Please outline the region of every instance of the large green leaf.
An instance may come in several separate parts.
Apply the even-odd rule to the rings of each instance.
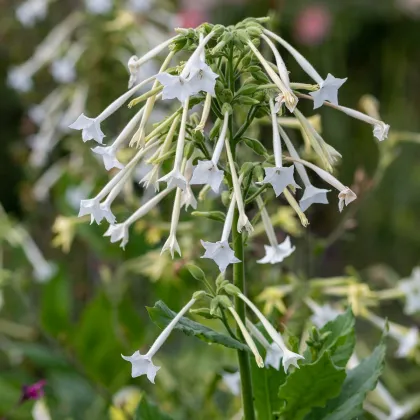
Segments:
[[[235,339],[220,333],[197,322],[191,320],[183,316],[174,328],[180,330],[186,334],[195,336],[202,340],[207,342],[220,344],[227,347],[240,350],[249,351],[249,347]],[[149,315],[153,322],[157,324],[161,328],[166,327],[176,315],[176,313],[167,307],[163,301],[157,301],[154,307],[147,307]]]
[[[335,365],[341,367],[345,367],[354,350],[355,342],[355,331],[354,327],[355,321],[351,308],[348,308],[346,312],[338,316],[333,320],[329,322],[320,329],[320,335],[328,334],[323,345],[317,354],[318,358],[321,357],[324,352],[329,351],[332,360]],[[314,361],[309,349],[304,354],[306,360],[310,362]]]
[[[258,417],[259,420],[273,420],[273,413],[279,411],[281,405],[281,401],[278,395],[279,387],[286,381],[286,374],[285,374],[282,366],[280,366],[280,370],[278,371],[271,367],[267,368],[259,368],[254,359],[251,360],[252,372],[252,382],[253,386],[254,402]]]
[[[164,413],[160,411],[158,407],[153,403],[148,400],[145,396],[143,396],[136,410],[134,420],[171,420],[171,417]]]
[[[386,348],[384,343],[382,342],[369,357],[365,359],[355,368],[349,371],[346,380],[345,380],[340,394],[337,398],[330,400],[324,408],[313,410],[306,419],[309,420],[353,420],[359,418],[363,413],[363,402],[367,393],[375,388],[383,368]]]
[[[305,364],[291,373],[284,384],[279,388],[279,398],[283,400],[284,404],[280,411],[285,419],[296,420],[301,420],[313,407],[323,407],[329,399],[336,397],[340,392],[342,384],[346,377],[345,369],[335,366],[331,359],[329,351],[323,353],[322,357],[315,362],[310,364]],[[346,417],[342,417],[341,420],[346,419]]]

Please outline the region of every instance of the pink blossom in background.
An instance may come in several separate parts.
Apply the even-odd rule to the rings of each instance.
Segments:
[[[44,394],[44,386],[46,385],[46,381],[45,380],[41,380],[31,385],[24,385],[22,388],[21,400],[19,401],[23,402],[29,400],[37,400],[41,398]]]
[[[298,15],[294,23],[294,36],[301,44],[308,45],[317,45],[323,42],[330,32],[332,20],[332,15],[326,6],[320,4],[316,4],[304,8]]]
[[[175,18],[176,22],[176,26],[186,28],[194,28],[207,21],[208,19],[208,14],[204,10],[194,9],[184,9],[177,13]]]

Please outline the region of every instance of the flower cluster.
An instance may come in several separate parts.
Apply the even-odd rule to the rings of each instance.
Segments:
[[[134,56],[127,62],[130,75],[129,88],[96,117],[88,117],[82,113],[69,128],[81,131],[83,141],[93,140],[99,144],[92,151],[102,157],[105,168],[116,173],[95,196],[81,201],[79,216],[89,215],[92,222],[100,223],[105,219],[109,224],[105,236],[125,247],[129,240],[129,228],[169,196],[173,204],[169,235],[162,248],[162,253],[168,251],[172,257],[182,252],[177,237],[182,208],[198,208],[193,188],[200,185],[199,197],[221,197],[227,211],[217,213],[224,226],[218,241],[201,240],[204,252],[201,258],[213,260],[220,270],[222,278],[230,265],[241,263],[243,258],[231,248],[230,236],[251,237],[254,229],[253,221],[261,218],[269,243],[265,248],[265,256],[257,261],[261,264],[278,264],[292,254],[295,248],[288,237],[279,242],[266,206],[267,199],[274,195],[286,200],[305,226],[309,223],[305,213],[313,204],[327,204],[329,189],[314,185],[321,181],[338,191],[338,206],[340,211],[357,198],[356,194],[331,174],[341,157],[340,153],[324,140],[311,122],[297,107],[300,99],[313,101],[314,109],[326,105],[373,126],[373,134],[381,141],[387,137],[389,126],[377,119],[338,104],[338,91],[347,79],[334,78],[330,73],[324,80],[306,59],[286,41],[263,26],[265,19],[247,19],[233,27],[205,24],[195,29],[177,29],[178,34],[157,46],[140,58]],[[231,314],[259,367],[263,367],[264,363],[252,336],[266,349],[265,363],[278,369],[281,360],[285,371],[304,357],[288,349],[282,337],[251,301],[238,289],[224,279],[215,294],[211,290],[206,296],[212,299],[212,312],[222,309]],[[124,221],[118,221],[112,210],[113,203],[126,184],[132,182],[136,167],[142,163],[149,164],[149,171],[140,182],[144,188],[153,190],[152,196]],[[180,319],[202,295],[200,291],[176,316],[144,356],[137,350],[131,357],[123,357],[133,364],[133,376],[146,375],[152,383],[159,368],[152,362],[152,358]],[[114,142],[105,145],[101,124],[133,96],[128,108],[143,104]],[[291,82],[288,70],[276,44],[294,58],[314,84]],[[285,128],[284,115],[289,112],[292,120],[301,131],[310,151],[304,160]],[[270,338],[271,342],[250,321],[244,322],[231,303],[229,295],[241,299],[259,320]],[[248,135],[262,117],[271,122],[271,151],[259,140]],[[148,61],[166,52],[166,57],[157,73],[141,82],[137,81],[138,72]],[[150,119],[158,102],[172,100],[173,112],[151,127]],[[264,42],[273,57],[273,61],[263,55],[259,47]],[[126,163],[119,159],[122,149],[132,156]],[[150,83],[149,90],[139,96],[139,90]],[[246,160],[252,153],[258,154],[258,159]],[[200,119],[194,113],[203,105]],[[187,60],[172,63],[177,56]],[[315,180],[310,181],[309,170],[315,175]],[[209,218],[215,218],[214,212],[208,212]],[[250,213],[255,215],[251,222]]]

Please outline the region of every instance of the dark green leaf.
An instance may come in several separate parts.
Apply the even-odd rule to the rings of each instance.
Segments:
[[[369,357],[365,359],[355,368],[349,371],[346,380],[345,380],[340,394],[337,398],[330,400],[324,408],[314,410],[307,416],[306,420],[351,420],[359,418],[363,413],[363,409],[362,405],[367,393],[375,388],[383,368],[386,348],[384,343],[382,342]]]
[[[134,420],[171,420],[171,417],[161,411],[155,404],[151,402],[144,396],[143,396],[138,406],[137,407],[135,415]]]
[[[287,380],[279,389],[279,398],[284,401],[284,405],[280,411],[287,419],[300,420],[314,407],[323,407],[329,399],[336,397],[340,392],[341,386],[346,377],[345,369],[335,366],[331,359],[329,352],[327,351],[315,362],[311,364],[301,365],[300,369],[296,369],[288,376]],[[346,419],[346,417],[342,417],[341,420]]]
[[[259,155],[263,156],[267,155],[267,150],[260,141],[254,138],[247,137],[243,137],[243,139],[246,145],[252,149],[253,151]]]
[[[180,330],[188,335],[192,335],[206,342],[220,344],[226,347],[245,351],[249,351],[249,347],[239,341],[220,333],[197,322],[191,320],[183,316],[174,328]],[[157,324],[161,328],[166,327],[176,315],[176,313],[167,307],[163,301],[157,301],[154,307],[147,307],[149,315],[153,322]]]

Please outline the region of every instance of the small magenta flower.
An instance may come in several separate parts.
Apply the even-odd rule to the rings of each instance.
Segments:
[[[46,384],[46,380],[43,379],[31,385],[23,385],[22,387],[22,391],[20,401],[22,403],[29,400],[37,400],[43,397],[44,395],[44,388]]]

